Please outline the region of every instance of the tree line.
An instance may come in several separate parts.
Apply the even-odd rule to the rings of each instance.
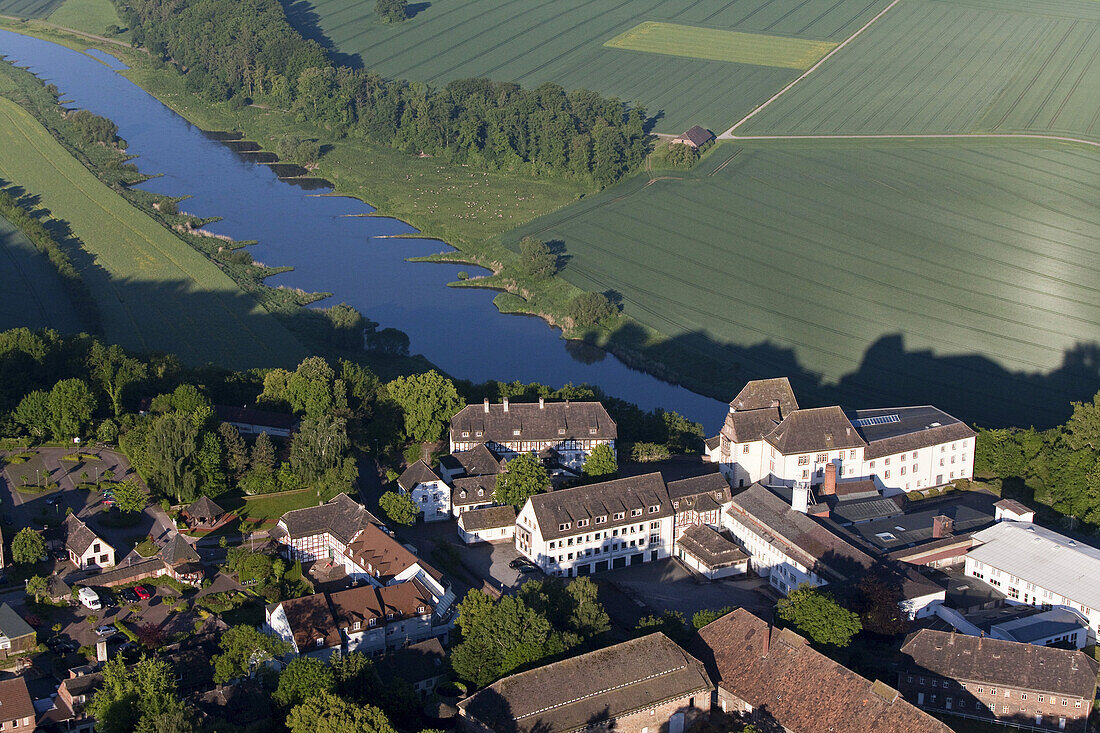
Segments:
[[[410,153],[427,153],[452,162],[495,169],[525,167],[540,173],[585,179],[603,187],[641,166],[650,147],[645,110],[585,89],[568,91],[550,82],[528,90],[517,84],[480,78],[455,80],[438,89],[421,82],[387,79],[377,72],[333,65],[317,42],[304,39],[289,23],[278,0],[115,0],[132,30],[133,43],[172,63],[183,73],[188,89],[211,100],[243,105],[252,101],[290,111],[300,121],[322,125],[338,136],[358,137]]]

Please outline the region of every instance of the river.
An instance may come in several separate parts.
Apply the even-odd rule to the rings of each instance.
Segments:
[[[406,258],[439,252],[440,242],[413,238],[391,238],[396,234],[416,234],[414,227],[393,218],[366,216],[375,210],[355,198],[322,195],[326,190],[308,190],[280,180],[268,168],[244,160],[224,145],[215,141],[113,69],[122,66],[102,53],[96,58],[47,41],[0,30],[0,53],[58,88],[65,103],[113,119],[142,173],[159,176],[142,185],[148,190],[172,196],[191,195],[179,208],[198,217],[222,217],[206,229],[241,240],[259,240],[249,249],[255,259],[271,266],[292,266],[295,270],[269,278],[269,284],[334,293],[324,304],[346,302],[385,327],[396,327],[409,335],[411,348],[456,377],[472,380],[533,381],[553,385],[588,383],[647,409],[669,408],[703,424],[711,435],[719,429],[727,408],[724,404],[632,369],[603,351],[583,347],[583,362],[571,354],[579,352],[539,318],[503,315],[492,305],[493,291],[447,288],[462,268],[473,273],[476,267],[406,262]]]

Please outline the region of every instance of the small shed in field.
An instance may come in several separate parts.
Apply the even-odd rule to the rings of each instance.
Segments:
[[[692,127],[679,136],[674,138],[670,141],[670,145],[683,144],[688,146],[694,149],[698,149],[715,139],[714,135],[704,128],[697,125]]]

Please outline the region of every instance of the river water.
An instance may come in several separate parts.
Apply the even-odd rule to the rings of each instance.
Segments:
[[[96,58],[46,41],[0,30],[0,54],[56,86],[68,104],[113,119],[142,173],[160,176],[142,185],[148,190],[174,196],[191,195],[179,208],[198,217],[222,217],[206,229],[241,240],[259,240],[250,250],[255,259],[271,266],[292,266],[295,270],[269,279],[270,284],[334,293],[324,304],[346,302],[385,327],[395,327],[409,334],[412,352],[419,352],[457,378],[535,381],[555,386],[586,382],[647,409],[658,407],[674,410],[703,424],[711,435],[720,428],[726,405],[629,368],[611,355],[595,349],[569,347],[556,331],[537,318],[502,315],[493,305],[491,291],[447,288],[461,268],[474,273],[476,267],[406,262],[406,258],[438,252],[440,242],[411,238],[389,238],[396,234],[415,234],[417,230],[397,219],[369,216],[375,210],[354,198],[321,195],[325,190],[307,190],[278,179],[267,167],[247,162],[220,143],[214,141],[116,71],[122,64],[102,53]]]

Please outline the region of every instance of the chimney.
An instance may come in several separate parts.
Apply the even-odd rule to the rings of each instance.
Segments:
[[[506,396],[502,401],[503,409],[503,410],[506,414],[509,410],[509,400]]]
[[[798,483],[793,487],[791,504],[793,510],[805,514],[807,513],[809,502],[809,489],[807,485],[803,483]]]
[[[96,649],[97,661],[104,663],[107,661],[107,644],[106,640],[99,640],[96,645]]]
[[[485,398],[484,400],[483,407],[485,413],[489,413],[490,409],[490,402],[489,398]]]
[[[826,465],[824,472],[824,481],[821,491],[822,495],[836,495],[836,488],[837,468],[835,464],[831,462]]]
[[[764,636],[762,654],[762,658],[767,658],[770,651],[770,640],[772,629],[770,622],[766,627]]]
[[[953,521],[950,517],[943,515],[938,515],[933,518],[932,523],[932,535],[934,539],[944,538],[953,535]]]
[[[544,409],[545,405],[545,398],[540,396],[539,401],[539,405],[540,409]]]

